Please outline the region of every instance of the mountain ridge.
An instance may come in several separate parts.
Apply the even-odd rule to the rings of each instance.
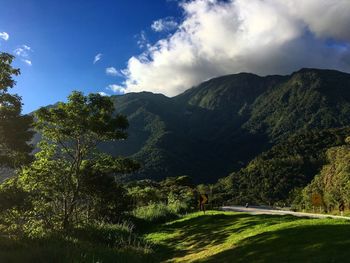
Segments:
[[[129,120],[129,140],[101,144],[101,149],[114,155],[126,155],[134,158],[141,163],[142,169],[131,178],[144,178],[161,179],[167,176],[190,175],[197,182],[213,182],[241,168],[258,155],[297,132],[313,129],[335,128],[350,125],[350,74],[334,70],[303,68],[288,75],[278,75],[260,76],[250,73],[232,74],[211,79],[191,88],[180,94],[171,98],[159,93],[144,92],[110,96],[115,104],[117,113],[125,114]]]

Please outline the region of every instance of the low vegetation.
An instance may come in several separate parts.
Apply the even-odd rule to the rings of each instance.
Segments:
[[[195,213],[174,221],[161,225],[153,232],[145,236],[147,240],[156,244],[155,252],[160,261],[183,262],[284,262],[330,262],[337,262],[346,261],[350,254],[347,248],[349,244],[348,237],[350,233],[350,223],[346,221],[329,219],[307,219],[288,216],[250,215],[242,213],[207,212],[206,214],[200,213]]]
[[[350,255],[347,248],[350,244],[348,237],[350,233],[350,221],[327,219],[307,219],[288,216],[252,215],[241,213],[207,211],[206,214],[200,213],[193,213],[176,220],[156,225],[146,230],[144,234],[134,235],[134,229],[127,224],[121,225],[109,225],[91,226],[84,228],[78,228],[69,235],[56,235],[44,238],[31,240],[15,240],[1,237],[0,256],[6,262],[47,262],[48,258],[52,262],[214,262],[304,262],[306,258],[308,262],[345,262]]]
[[[58,232],[42,237],[23,238],[19,239],[4,235],[0,236],[0,257],[2,262],[28,262],[32,263],[43,262],[120,262],[141,262],[151,257],[151,245],[135,233],[132,225],[125,224],[110,224],[91,225],[75,228],[69,233]]]

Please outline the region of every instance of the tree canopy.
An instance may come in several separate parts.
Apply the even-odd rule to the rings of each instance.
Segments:
[[[0,165],[15,168],[22,164],[30,162],[30,154],[32,150],[32,147],[29,143],[33,136],[33,132],[31,129],[33,120],[31,116],[21,114],[22,108],[21,97],[16,94],[10,94],[9,90],[14,87],[16,83],[13,77],[20,75],[20,70],[12,67],[14,56],[6,53],[0,53]]]
[[[112,221],[117,219],[126,209],[127,204],[126,193],[114,178],[119,174],[124,174],[138,169],[138,164],[131,160],[119,157],[114,157],[98,151],[98,144],[104,141],[127,139],[128,121],[125,117],[114,113],[114,106],[110,98],[94,94],[86,96],[79,92],[73,92],[66,103],[60,103],[56,106],[51,108],[42,108],[35,113],[36,122],[34,126],[37,131],[43,137],[38,145],[39,150],[35,155],[34,162],[20,171],[19,176],[12,184],[5,185],[5,192],[10,192],[14,184],[17,188],[19,193],[23,192],[22,196],[26,195],[26,199],[29,204],[26,209],[20,216],[28,222],[32,222],[44,229],[53,229],[62,228],[67,230],[76,225],[98,220],[105,220]],[[35,229],[36,227],[31,226],[27,229]]]

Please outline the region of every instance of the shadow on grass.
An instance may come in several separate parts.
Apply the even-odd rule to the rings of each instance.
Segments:
[[[241,241],[237,247],[227,250],[200,261],[201,262],[270,262],[349,262],[350,254],[350,225],[345,224],[343,225],[312,225],[295,227],[272,232],[268,232],[251,237]]]
[[[235,233],[239,234],[240,232],[257,227],[264,227],[285,222],[295,221],[295,217],[289,216],[280,216],[260,215],[254,216],[246,214],[218,214],[210,215],[211,214],[191,218],[187,220],[180,221],[176,221],[172,224],[168,224],[157,230],[162,233],[169,234],[176,232],[179,234],[176,237],[167,239],[165,244],[159,245],[155,252],[159,254],[158,261],[162,261],[173,258],[182,257],[190,253],[198,253],[209,247],[225,243],[228,237]]]
[[[142,248],[132,247],[126,247],[121,249],[105,246],[107,245],[91,242],[86,240],[66,239],[59,236],[53,236],[49,238],[28,240],[15,240],[2,236],[0,239],[0,262],[13,263],[21,262],[32,263],[43,263],[50,262],[50,263],[75,262],[154,262],[154,259],[151,253],[146,253]]]

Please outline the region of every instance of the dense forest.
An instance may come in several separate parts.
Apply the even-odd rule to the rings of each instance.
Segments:
[[[324,166],[328,164],[327,153],[332,147],[343,147],[346,143],[346,139],[350,133],[350,127],[304,132],[290,136],[290,137],[253,159],[248,165],[237,172],[234,172],[227,177],[219,179],[215,185],[216,199],[215,201],[222,204],[224,202],[240,204],[247,202],[265,205],[291,205],[296,197],[297,190],[302,188],[309,184]]]

